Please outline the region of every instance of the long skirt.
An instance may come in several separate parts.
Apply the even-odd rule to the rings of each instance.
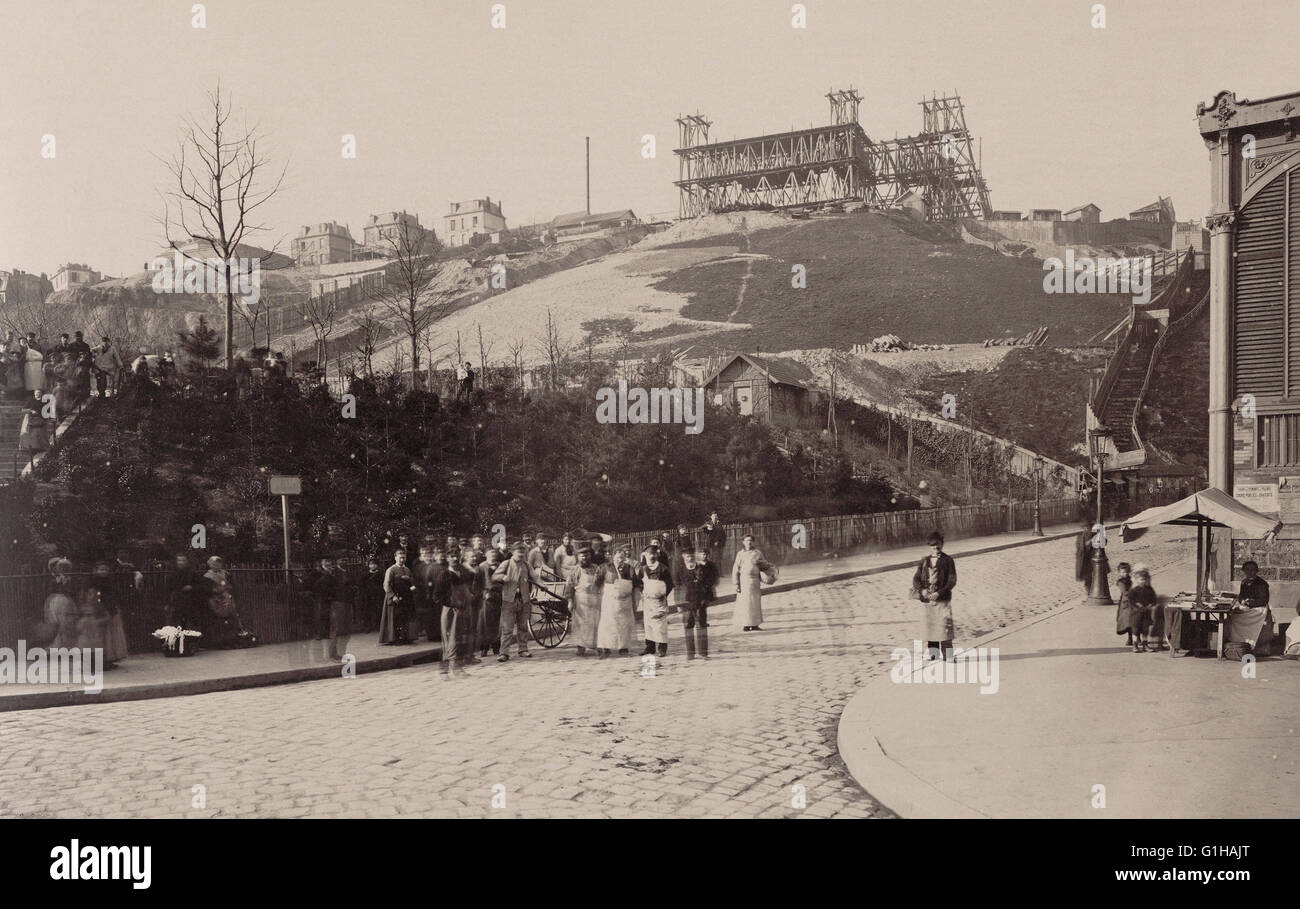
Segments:
[[[642,603],[645,639],[657,643],[668,644],[668,623],[669,609],[666,595],[661,596],[643,596]]]
[[[602,649],[616,650],[629,649],[634,638],[636,625],[633,597],[633,581],[621,579],[615,583],[607,582],[604,587],[597,633],[596,646]]]
[[[105,652],[104,659],[106,663],[112,663],[125,658],[128,654],[128,645],[122,616],[120,612],[110,617],[106,630]]]
[[[56,632],[48,647],[52,648],[63,647],[72,647],[77,645],[77,625],[80,618],[79,609],[71,597],[62,593],[54,593],[47,597],[44,606],[44,617],[47,625]]]
[[[389,643],[410,642],[410,633],[409,628],[411,608],[405,600],[396,600],[390,597],[385,599],[381,615],[379,640],[380,644]]]
[[[755,627],[761,625],[763,621],[763,616],[761,606],[761,577],[756,572],[754,575],[742,574],[741,579],[740,592],[736,598],[733,614],[733,627],[737,630],[741,630],[746,627]]]
[[[577,646],[585,648],[595,648],[597,644],[597,633],[601,615],[602,604],[600,588],[585,589],[581,587],[574,590],[571,629],[570,634],[573,641]]]
[[[952,641],[955,636],[955,630],[950,599],[937,602],[926,601],[921,604],[923,608],[922,627],[922,641]]]

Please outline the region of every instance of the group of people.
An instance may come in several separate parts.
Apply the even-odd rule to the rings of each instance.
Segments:
[[[546,533],[526,534],[512,545],[488,546],[485,536],[426,541],[413,549],[409,535],[400,535],[391,564],[377,584],[377,563],[371,562],[363,587],[383,594],[378,627],[380,644],[411,644],[421,636],[442,642],[442,672],[447,675],[494,655],[499,663],[509,661],[513,647],[518,658],[530,658],[528,618],[533,597],[563,605],[570,615],[570,635],[579,657],[629,655],[636,640],[638,606],[642,616],[642,656],[666,657],[669,648],[669,615],[681,612],[687,660],[709,657],[708,608],[715,598],[719,575],[716,561],[727,538],[715,512],[708,523],[694,531],[682,524],[676,533],[653,538],[634,560],[631,544],[607,547],[610,539],[601,533],[582,538],[565,533],[554,546]],[[734,624],[743,631],[761,631],[761,582],[775,580],[776,573],[747,534],[732,566],[738,597]],[[365,612],[374,594],[363,589],[359,600]]]
[[[122,585],[115,582],[114,573],[123,569],[107,561],[97,561],[90,577],[81,585],[74,579],[72,562],[67,558],[56,557],[49,560],[48,569],[51,576],[51,590],[45,601],[43,610],[44,630],[42,636],[51,648],[103,649],[105,668],[114,668],[116,663],[127,656],[128,648],[123,619]]]

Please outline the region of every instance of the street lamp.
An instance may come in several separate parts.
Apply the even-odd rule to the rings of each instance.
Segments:
[[[1036,454],[1032,461],[1033,467],[1034,489],[1033,530],[1031,536],[1040,537],[1044,535],[1041,526],[1040,503],[1040,484],[1045,460],[1040,454]]]
[[[1088,599],[1089,605],[1114,605],[1108,586],[1108,564],[1104,545],[1105,532],[1102,514],[1102,492],[1104,461],[1109,454],[1107,445],[1112,435],[1112,430],[1102,426],[1089,431],[1090,450],[1097,463],[1096,477],[1097,483],[1097,513],[1096,524],[1101,528],[1094,536],[1094,541],[1100,537],[1102,545],[1094,545],[1092,573]]]

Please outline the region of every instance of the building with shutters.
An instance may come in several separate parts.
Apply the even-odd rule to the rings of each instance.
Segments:
[[[451,203],[448,214],[444,216],[444,241],[447,247],[452,248],[468,245],[476,235],[486,235],[491,242],[498,242],[506,226],[500,202],[493,203],[489,197],[461,202]]]
[[[796,427],[816,418],[820,393],[812,386],[813,374],[799,363],[781,358],[738,354],[722,359],[717,369],[702,383],[715,404],[733,407],[739,415],[751,415],[767,424]]]
[[[1219,581],[1238,576],[1240,563],[1254,557],[1274,590],[1273,608],[1295,606],[1300,589],[1300,503],[1300,135],[1300,92],[1249,102],[1225,90],[1197,108],[1198,128],[1209,151],[1212,207],[1205,225],[1210,233],[1210,369],[1209,482],[1261,512],[1278,516],[1287,525],[1274,543],[1235,539],[1230,551],[1221,546],[1216,563]],[[1254,136],[1255,156],[1243,156],[1243,136]]]

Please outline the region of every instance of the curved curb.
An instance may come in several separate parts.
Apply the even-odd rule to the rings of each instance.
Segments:
[[[319,665],[247,674],[215,676],[210,678],[182,681],[146,683],[118,688],[106,688],[96,693],[88,693],[78,688],[0,696],[0,712],[70,706],[84,706],[117,702],[192,695],[310,681],[342,678],[342,663],[323,662]],[[440,660],[441,647],[432,647],[396,655],[357,661],[354,666],[357,675],[407,667]]]
[[[870,729],[870,718],[885,687],[895,684],[887,673],[871,681],[851,697],[841,714],[837,734],[837,748],[853,779],[877,801],[901,817],[915,819],[988,819],[992,817],[952,798],[890,757]],[[1072,610],[1080,604],[1068,603],[1046,613],[996,630],[978,638],[970,644],[970,648],[981,647]],[[918,674],[923,670],[918,666],[913,672]]]

